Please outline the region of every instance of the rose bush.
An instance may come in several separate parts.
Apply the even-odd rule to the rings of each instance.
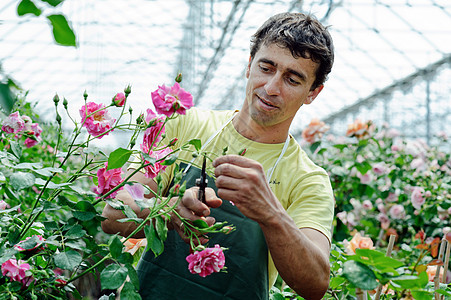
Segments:
[[[146,116],[141,114],[133,122],[133,110],[127,101],[131,88],[126,86],[124,93],[116,93],[108,105],[88,100],[88,93],[84,93],[84,103],[79,110],[79,118],[72,116],[65,98],[62,102],[56,94],[54,98],[56,122],[42,122],[31,104],[22,99],[18,101],[14,112],[1,118],[2,127],[0,145],[0,262],[2,275],[0,279],[0,299],[82,299],[88,291],[78,287],[87,274],[95,273],[99,278],[101,292],[95,298],[113,299],[118,290],[122,299],[138,299],[139,284],[134,267],[144,245],[156,255],[162,254],[167,230],[167,223],[175,206],[168,205],[170,197],[182,197],[186,187],[181,180],[181,170],[176,174],[175,187],[171,189],[167,198],[130,179],[123,171],[127,163],[133,162],[137,172],[142,171],[148,177],[158,179],[158,174],[169,165],[176,163],[179,151],[191,151],[199,155],[201,144],[199,140],[192,140],[179,148],[174,148],[174,142],[164,140],[164,125],[192,106],[192,96],[176,82],[172,87],[162,86],[156,92],[161,98],[152,97],[155,109],[165,115],[158,115],[149,109]],[[144,230],[146,238],[153,243],[131,239],[132,235],[121,239],[116,235],[106,235],[101,229],[100,222],[104,219],[101,214],[105,201],[125,214],[122,222],[133,222],[139,226],[136,231]],[[193,253],[201,252],[203,246],[197,246],[198,234],[229,233],[234,227],[219,222],[210,227],[200,220],[192,223],[182,218],[186,233],[190,238]],[[130,132],[130,140],[126,148],[121,147],[110,152],[92,146],[92,141],[113,133],[117,130],[124,130]],[[119,189],[125,189],[133,195],[138,206],[151,212],[146,219],[141,219],[126,205],[114,198]],[[205,268],[199,274],[206,277],[208,270],[220,271],[224,266],[224,261],[215,248],[211,248],[219,260],[215,263],[204,262]],[[63,130],[63,121],[73,121],[73,129],[69,137]],[[110,112],[113,108],[121,110],[118,119],[112,118]],[[129,122],[120,122],[124,116],[129,116]],[[134,148],[139,137],[143,141]],[[68,118],[60,116],[63,109]],[[134,157],[142,157],[138,163]]]
[[[316,163],[323,167],[329,173],[336,200],[332,253],[330,258],[331,270],[330,288],[323,299],[356,299],[356,288],[374,293],[379,283],[385,285],[381,299],[413,299],[433,299],[436,288],[440,296],[451,297],[450,281],[442,281],[437,288],[430,279],[439,265],[444,273],[443,259],[438,260],[442,239],[451,242],[450,228],[451,224],[451,164],[450,141],[444,133],[437,134],[435,145],[428,145],[420,139],[413,140],[400,137],[400,133],[386,125],[378,127],[370,121],[357,120],[348,126],[347,131],[340,136],[324,135],[328,126],[315,118],[302,133],[303,140],[302,145]],[[303,299],[287,288],[283,288],[280,282],[272,290],[272,299]],[[390,257],[384,256],[390,235],[396,236],[396,241]]]

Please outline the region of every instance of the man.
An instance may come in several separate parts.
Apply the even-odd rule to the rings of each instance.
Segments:
[[[278,272],[286,283],[305,299],[320,299],[328,288],[329,278],[329,258],[331,230],[333,215],[333,195],[327,173],[310,161],[299,145],[289,133],[289,127],[299,108],[304,104],[310,104],[319,94],[333,63],[333,47],[330,34],[313,16],[297,13],[284,13],[273,16],[253,35],[249,62],[246,73],[247,83],[245,100],[240,111],[204,111],[192,109],[172,122],[168,122],[166,130],[169,139],[178,137],[180,144],[192,138],[200,138],[205,150],[216,155],[213,164],[215,180],[210,179],[205,204],[197,200],[197,188],[190,179],[198,177],[199,171],[196,167],[187,178],[187,190],[176,211],[182,216],[191,220],[203,218],[211,225],[216,221],[226,221],[236,226],[236,231],[230,234],[210,237],[209,245],[219,244],[225,248],[227,273],[216,273],[204,278],[189,273],[183,259],[189,254],[189,248],[184,241],[184,232],[179,219],[172,215],[170,222],[170,230],[163,254],[156,259],[150,251],[143,255],[138,268],[143,298],[162,299],[267,299],[269,288],[273,285]],[[105,232],[127,234],[133,230],[134,224],[114,222],[125,216],[107,205],[103,213],[108,219],[102,224]],[[127,193],[122,190],[118,198],[131,206],[140,217],[145,217],[146,211],[141,212]],[[137,174],[134,178],[156,190],[156,183],[141,174]],[[246,155],[220,155],[227,145],[231,154],[245,148]],[[171,168],[163,174],[163,185],[168,186],[171,181]]]

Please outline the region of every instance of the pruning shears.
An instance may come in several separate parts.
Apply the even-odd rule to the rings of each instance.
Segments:
[[[204,204],[205,202],[205,189],[207,185],[208,181],[206,174],[206,158],[204,155],[203,161],[200,178],[197,178],[196,181],[196,186],[200,187],[199,188],[198,196],[198,200],[203,202]]]

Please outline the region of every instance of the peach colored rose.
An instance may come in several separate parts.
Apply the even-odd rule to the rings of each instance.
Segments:
[[[364,237],[359,234],[361,233],[356,233],[351,240],[351,241],[347,242],[346,240],[344,241],[345,249],[347,254],[352,255],[356,253],[356,249],[376,249],[373,245],[373,241],[368,237]]]
[[[331,128],[323,122],[316,118],[313,118],[307,128],[306,127],[302,133],[302,136],[305,141],[311,144],[318,141],[322,138],[323,134]]]
[[[125,247],[124,251],[129,253],[132,255],[133,255],[142,247],[146,247],[147,245],[147,239],[143,238],[141,239],[137,239],[131,238],[129,239],[123,243]]]
[[[348,130],[347,128],[346,136],[352,137],[356,137],[358,139],[364,139],[370,137],[374,131],[375,128],[371,121],[364,122],[358,119],[356,119],[354,123],[348,125]]]
[[[434,281],[436,275],[437,267],[436,265],[432,266],[427,266],[426,272],[427,272],[428,277],[429,281]],[[440,269],[440,273],[439,277],[441,281],[442,280],[444,272],[444,270],[442,266]]]

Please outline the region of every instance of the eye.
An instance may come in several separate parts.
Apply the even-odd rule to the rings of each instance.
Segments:
[[[270,69],[268,67],[261,65],[259,67],[262,72],[266,72],[265,73],[270,71]]]
[[[299,85],[300,83],[299,81],[291,77],[288,77],[287,80],[291,85]]]

